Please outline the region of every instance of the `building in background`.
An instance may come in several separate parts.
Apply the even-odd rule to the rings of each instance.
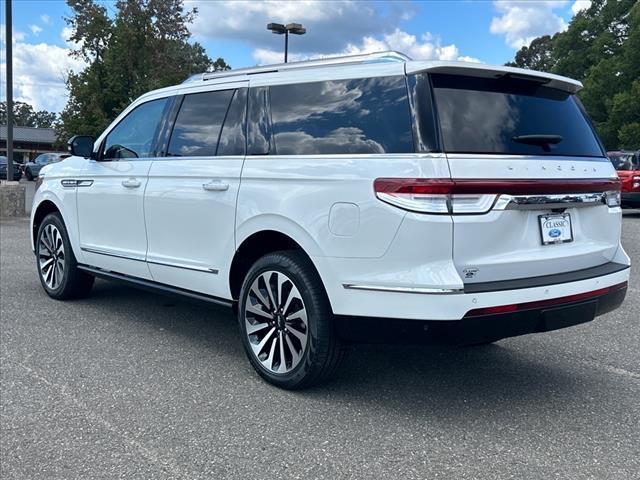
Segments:
[[[41,128],[14,126],[13,131],[13,141],[14,161],[23,164],[34,159],[41,153],[46,152],[53,151],[56,138],[53,128]],[[0,155],[6,155],[7,149],[7,125],[0,125]]]

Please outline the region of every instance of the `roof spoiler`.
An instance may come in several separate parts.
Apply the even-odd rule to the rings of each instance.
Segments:
[[[476,63],[464,62],[438,61],[415,61],[406,63],[406,74],[421,72],[424,71],[428,72],[461,75],[485,78],[499,78],[506,75],[519,78],[528,79],[543,83],[549,87],[559,89],[574,94],[578,92],[583,86],[581,82],[565,77],[553,74],[535,71],[512,67],[494,66]]]

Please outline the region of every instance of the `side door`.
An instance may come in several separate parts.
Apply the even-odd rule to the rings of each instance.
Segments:
[[[145,195],[145,217],[149,242],[146,259],[154,280],[163,283],[224,298],[230,298],[228,282],[228,266],[235,250],[234,228],[236,202],[246,145],[245,124],[247,100],[247,82],[235,82],[217,86],[217,90],[203,91],[202,87],[184,89],[175,113],[175,121],[167,133],[163,151],[164,157],[154,162],[149,172],[149,179]]]
[[[96,160],[89,160],[77,185],[77,198],[80,245],[84,262],[90,265],[116,272],[147,279],[151,278],[145,259],[147,244],[143,205],[148,172],[156,153],[157,140],[163,115],[170,102],[166,97],[143,103],[135,107],[110,130],[100,144]]]

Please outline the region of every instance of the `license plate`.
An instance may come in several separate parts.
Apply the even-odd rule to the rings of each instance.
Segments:
[[[565,243],[573,241],[573,236],[571,222],[571,218],[569,213],[564,213],[560,214],[539,215],[541,238],[543,245]]]

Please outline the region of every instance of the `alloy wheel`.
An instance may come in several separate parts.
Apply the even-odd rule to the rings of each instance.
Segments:
[[[301,294],[291,278],[281,272],[275,271],[266,271],[257,276],[253,282],[246,297],[244,309],[246,334],[253,353],[263,367],[273,373],[280,374],[285,374],[293,370],[299,363],[303,357],[307,347],[308,337],[308,325],[307,312]]]
[[[43,229],[39,239],[38,258],[40,270],[40,274],[45,283],[50,289],[55,290],[59,287],[64,277],[65,267],[65,254],[63,238],[60,232],[56,226],[52,224],[48,224]]]

